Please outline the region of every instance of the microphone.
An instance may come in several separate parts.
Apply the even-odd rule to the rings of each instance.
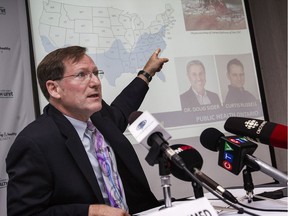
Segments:
[[[137,142],[141,144],[148,149],[148,150],[152,148],[146,158],[145,158],[149,165],[153,166],[156,162],[158,156],[161,151],[174,163],[181,168],[185,166],[185,165],[181,157],[175,153],[175,151],[169,147],[168,140],[172,137],[150,113],[146,111],[144,112],[139,111],[135,111],[129,116],[128,121],[129,125],[128,129]]]
[[[214,128],[207,128],[201,133],[200,137],[200,141],[203,146],[208,149],[212,151],[219,151],[218,164],[220,166],[236,175],[238,175],[242,169],[244,165],[245,165],[251,168],[255,171],[260,171],[264,173],[281,182],[287,183],[288,181],[287,175],[286,175],[273,167],[269,165],[257,158],[252,155],[256,149],[258,147],[256,143],[251,142],[244,137],[233,136],[229,136],[225,137],[223,133],[218,130]]]
[[[219,151],[218,164],[220,166],[236,175],[238,175],[244,166],[244,159],[243,157],[247,154],[253,154],[257,147],[258,147],[256,143],[249,141],[243,137],[233,136],[225,137],[223,133],[218,130],[214,128],[207,128],[201,133],[200,137],[200,141],[203,146],[208,149],[215,152]]]
[[[225,130],[231,133],[236,134],[242,136],[246,136],[256,141],[264,144],[268,144],[274,147],[282,148],[287,149],[287,133],[288,129],[287,126],[280,124],[269,122],[263,120],[253,119],[241,117],[229,117],[226,121],[224,125]]]
[[[201,155],[197,150],[192,147],[188,145],[180,144],[173,144],[175,145],[171,145],[171,149],[173,149],[183,160],[185,164],[189,171],[193,173],[194,172],[193,168],[201,169],[203,164],[203,159]],[[182,169],[179,169],[179,167],[171,165],[170,170],[172,175],[181,180],[189,182],[191,181],[191,177]]]
[[[206,175],[201,171],[200,170],[203,164],[203,160],[201,155],[197,150],[192,147],[187,145],[177,144],[176,145],[172,145],[171,147],[183,160],[186,165],[187,169],[193,174],[202,182],[209,186],[210,188],[218,193],[228,200],[234,203],[238,203],[238,200],[228,191],[209,177]],[[191,176],[190,176],[182,169],[181,169],[177,166],[173,166],[173,163],[171,166],[171,174],[177,178],[184,181],[188,181],[188,182],[192,181]]]
[[[176,144],[171,146],[172,149],[183,159],[186,166],[190,173],[194,173],[194,168],[202,169],[201,168],[203,164],[203,160],[202,157],[199,152],[192,147],[188,145],[180,144]],[[196,199],[199,198],[204,197],[204,194],[202,185],[198,183],[185,171],[177,166],[170,165],[170,171],[173,176],[179,179],[184,181],[191,182],[192,188],[193,186],[194,195]]]
[[[143,113],[139,111],[131,113],[128,119],[129,126],[128,129],[135,139],[141,144],[149,150],[149,152],[145,159],[148,163],[148,164],[152,166],[157,163],[159,164],[159,172],[161,180],[161,185],[163,188],[163,192],[165,204],[166,208],[172,206],[170,190],[170,177],[168,174],[170,173],[170,169],[168,161],[166,159],[166,157],[171,161],[181,169],[185,169],[185,165],[181,157],[174,152],[169,146],[166,140],[170,139],[171,136],[160,124],[151,114],[146,111]],[[163,154],[166,156],[163,158]]]

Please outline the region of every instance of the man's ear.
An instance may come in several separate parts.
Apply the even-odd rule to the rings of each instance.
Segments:
[[[59,99],[61,97],[59,93],[61,90],[61,89],[57,82],[55,81],[49,80],[46,82],[46,86],[47,90],[52,98]]]

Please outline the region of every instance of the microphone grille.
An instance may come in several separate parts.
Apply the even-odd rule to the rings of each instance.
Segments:
[[[219,145],[218,141],[224,134],[218,130],[214,128],[207,128],[201,133],[200,137],[200,141],[203,146],[208,149],[212,151],[218,152]]]

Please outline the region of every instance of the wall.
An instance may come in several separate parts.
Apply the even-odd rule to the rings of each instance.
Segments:
[[[264,90],[266,97],[269,119],[272,122],[281,123],[287,125],[287,0],[277,0],[273,1],[269,0],[249,0],[251,15],[254,31],[256,44],[258,51],[260,67],[263,80]],[[287,172],[287,150],[279,149],[275,149],[277,165],[278,169]]]

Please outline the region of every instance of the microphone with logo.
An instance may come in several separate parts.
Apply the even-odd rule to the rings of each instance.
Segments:
[[[149,112],[145,111],[143,112],[139,111],[135,111],[129,116],[128,121],[129,125],[128,129],[137,142],[143,145],[149,152],[146,158],[147,163],[152,166],[158,163],[158,159],[159,155],[163,152],[173,163],[181,168],[185,166],[185,165],[181,157],[174,152],[169,146],[167,141],[172,137],[161,125]]]
[[[159,172],[161,183],[163,191],[165,206],[167,208],[172,206],[171,198],[170,185],[170,165],[166,159],[167,158],[171,160],[171,161],[182,170],[185,165],[181,157],[172,150],[169,146],[167,140],[171,138],[171,136],[160,124],[151,114],[146,111],[144,112],[137,111],[130,114],[128,121],[129,125],[128,129],[137,142],[141,144],[149,151],[145,159],[150,166],[154,166],[155,164],[159,164]]]
[[[188,145],[180,144],[175,144],[171,145],[171,147],[184,161],[187,167],[191,172],[195,174],[196,169],[201,169],[203,164],[203,159],[201,155],[197,150],[192,147]],[[175,165],[171,164],[171,174],[175,177],[183,181],[190,182],[191,182],[193,188],[194,194],[194,195],[196,199],[204,196],[203,187],[193,180],[184,170],[179,168],[178,166],[173,166]]]
[[[244,166],[245,165],[250,168],[254,171],[260,171],[281,182],[287,184],[288,180],[287,175],[286,175],[273,167],[269,165],[257,158],[252,155],[258,146],[257,144],[248,140],[244,137],[234,136],[229,136],[225,137],[223,133],[218,130],[214,128],[207,128],[201,133],[200,137],[200,141],[203,146],[208,149],[215,152],[219,151],[218,164],[220,166],[232,173],[238,175]]]
[[[274,147],[282,148],[287,149],[287,135],[288,127],[284,125],[270,122],[262,120],[246,118],[242,117],[229,117],[226,121],[224,125],[224,129],[229,132],[235,134],[249,138],[261,143],[270,145]]]
[[[178,144],[173,144],[175,145],[171,145],[171,147],[183,160],[187,167],[189,171],[195,175],[199,180],[203,182],[207,185],[212,189],[225,198],[234,203],[238,203],[237,199],[227,190],[210,178],[201,171],[199,170],[201,169],[203,164],[203,160],[201,155],[197,150],[192,147],[188,145]],[[192,180],[192,184],[194,191],[195,198],[202,197],[203,197],[203,188],[191,179],[191,176],[186,173],[183,169],[179,169],[179,167],[172,164],[171,165],[171,171],[172,175],[181,180],[191,182]]]

